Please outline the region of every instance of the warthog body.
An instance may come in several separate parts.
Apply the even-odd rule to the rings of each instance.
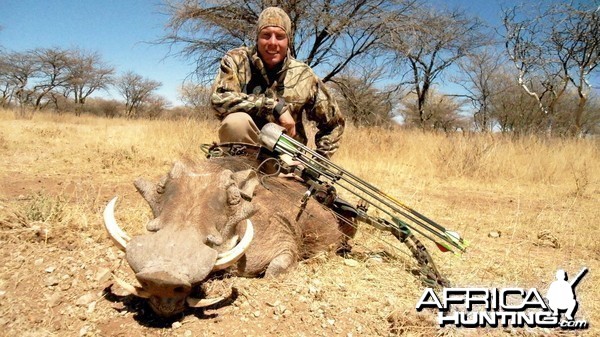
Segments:
[[[146,225],[150,233],[130,238],[119,229],[114,220],[113,201],[105,213],[105,222],[110,233],[126,252],[126,258],[141,285],[134,289],[137,295],[148,298],[154,311],[160,315],[169,316],[185,310],[186,304],[197,303],[197,300],[190,301],[189,295],[193,287],[198,285],[216,270],[227,268],[236,275],[252,277],[263,275],[274,276],[286,271],[300,259],[308,257],[316,252],[336,248],[342,241],[342,234],[338,228],[335,215],[311,199],[298,218],[300,201],[306,188],[293,178],[269,177],[261,181],[253,170],[257,165],[254,159],[242,157],[212,158],[197,162],[187,160],[176,162],[169,173],[157,185],[139,178],[134,184],[153,210],[154,218]],[[250,226],[255,233],[251,242],[238,256],[232,258],[230,251],[241,237],[247,241]],[[248,218],[253,223],[245,225]]]

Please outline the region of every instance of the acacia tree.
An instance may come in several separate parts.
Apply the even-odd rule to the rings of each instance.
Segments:
[[[572,5],[555,7],[554,16],[558,16],[560,20],[552,28],[550,39],[558,57],[564,77],[575,87],[579,99],[576,108],[573,113],[573,122],[570,128],[571,135],[579,135],[583,130],[583,123],[584,111],[591,92],[591,85],[588,78],[597,68],[600,63],[600,2],[596,2],[595,9],[583,6],[577,7]]]
[[[583,116],[584,120],[582,123],[583,127],[582,134],[593,134],[597,135],[600,134],[600,96],[591,94],[586,106],[586,110]]]
[[[515,6],[504,11],[505,45],[508,54],[518,71],[518,81],[524,91],[537,101],[539,108],[548,119],[547,131],[552,132],[557,114],[556,106],[571,84],[577,91],[579,100],[573,112],[570,133],[574,135],[580,134],[583,128],[585,106],[591,91],[589,78],[593,72],[597,71],[600,60],[600,2],[594,0],[594,4],[585,2],[558,4],[544,9],[538,13],[529,13],[522,8]]]
[[[499,87],[494,87],[495,79],[500,75],[505,59],[502,55],[491,49],[485,49],[480,52],[469,55],[465,59],[458,62],[459,69],[461,70],[460,74],[455,82],[463,88],[467,93],[453,96],[463,97],[469,100],[474,108],[473,121],[475,128],[480,131],[491,131],[493,127],[492,109],[491,105],[495,96],[504,94],[505,88]]]
[[[33,92],[36,97],[34,103],[35,109],[40,109],[50,93],[57,88],[66,86],[70,78],[69,69],[72,64],[72,59],[69,51],[57,48],[42,48],[33,51],[34,61],[37,65],[37,71],[39,80],[33,87]]]
[[[28,103],[31,103],[34,97],[34,92],[30,87],[30,82],[37,76],[38,70],[38,66],[33,56],[33,52],[12,52],[6,54],[0,60],[2,75],[0,78],[5,81],[4,85],[6,88],[6,98],[7,102],[14,100],[19,107],[18,114],[24,118],[26,113],[25,108]]]
[[[140,107],[150,99],[155,91],[162,85],[160,82],[149,79],[129,71],[117,79],[115,85],[117,89],[125,99],[126,105],[125,113],[128,118],[134,117],[139,113]]]
[[[144,101],[142,105],[143,109],[143,113],[145,117],[151,119],[155,119],[159,118],[170,105],[167,99],[160,95],[156,94],[150,94]]]
[[[60,101],[65,103],[73,96],[74,102],[80,106],[84,104],[87,97],[97,90],[106,88],[111,82],[114,69],[102,63],[97,53],[88,53],[77,50],[52,48],[41,48],[29,51],[0,54],[0,103],[5,106],[11,103],[17,105],[21,108],[19,113],[24,113],[25,107],[30,106],[39,109],[52,102],[58,109]],[[81,112],[80,107],[76,112]]]
[[[467,17],[463,11],[440,12],[429,9],[424,9],[407,21],[392,21],[387,24],[389,35],[386,46],[395,53],[397,62],[409,70],[401,77],[405,79],[403,83],[411,87],[413,93],[416,97],[416,105],[420,123],[423,128],[433,124],[429,121],[433,116],[433,112],[427,109],[427,101],[432,85],[441,78],[444,72],[462,58],[488,43],[488,39],[482,34],[483,24],[477,19]]]
[[[106,89],[113,81],[114,68],[107,65],[101,60],[101,56],[95,52],[87,52],[80,50],[74,50],[72,53],[72,61],[69,67],[69,78],[67,82],[68,91],[72,92],[74,101],[78,106],[75,114],[80,115],[82,106],[90,95],[98,90]]]
[[[331,80],[334,91],[338,97],[337,102],[347,118],[356,125],[371,126],[381,126],[389,123],[396,98],[397,88],[390,88],[378,89],[376,85],[383,75],[384,68],[374,65],[364,67],[358,72],[353,72],[345,71],[338,76]]]
[[[465,103],[454,97],[441,94],[432,88],[427,94],[427,103],[429,116],[424,125],[420,114],[418,103],[418,99],[415,98],[416,94],[412,93],[404,98],[404,108],[401,112],[405,125],[412,127],[441,130],[447,132],[459,130],[464,130],[468,129],[468,124],[464,117],[461,116],[461,106]]]
[[[488,84],[492,92],[497,93],[489,97],[488,105],[490,118],[494,121],[502,133],[511,133],[516,136],[527,134],[536,133],[545,128],[545,118],[543,113],[536,106],[537,102],[522,90],[515,78],[514,69],[503,66],[490,80]]]
[[[191,110],[196,117],[202,120],[206,120],[214,117],[214,113],[211,107],[210,102],[211,89],[207,86],[188,82],[182,85],[179,91],[179,99],[183,102],[185,106]]]
[[[271,1],[259,0],[218,0],[207,2],[188,0],[166,2],[166,11],[170,18],[167,35],[160,42],[182,45],[181,55],[195,60],[197,73],[200,79],[211,80],[217,63],[227,51],[235,47],[253,45],[256,38],[255,25],[261,11],[268,6],[278,6],[289,14],[294,38],[290,43],[292,54],[312,67],[320,67],[323,81],[327,82],[348,66],[351,61],[368,54],[373,55],[379,51],[384,29],[385,22],[401,20],[413,9],[416,0],[276,0]]]
[[[11,68],[14,66],[8,62],[9,58],[9,55],[2,52],[0,52],[0,107],[7,107],[10,103],[12,99],[14,91],[14,87],[13,82],[11,75]]]

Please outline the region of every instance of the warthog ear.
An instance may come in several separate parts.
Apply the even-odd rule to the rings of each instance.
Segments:
[[[134,185],[137,190],[148,203],[152,210],[154,216],[156,217],[160,213],[158,200],[159,200],[158,186],[147,180],[139,178],[134,181]]]
[[[248,169],[249,170],[239,171],[234,173],[229,170],[224,170],[219,177],[219,187],[224,189],[227,191],[228,205],[235,205],[239,204],[241,198],[251,202],[253,196],[255,187],[259,184],[258,176],[255,171]]]
[[[138,191],[147,202],[151,208],[153,215],[155,219],[151,221],[147,224],[147,230],[152,231],[157,231],[162,227],[161,223],[158,219],[158,217],[162,211],[162,207],[160,201],[160,197],[164,192],[166,181],[168,177],[164,176],[158,184],[153,184],[153,183],[141,178],[135,179],[134,185]]]

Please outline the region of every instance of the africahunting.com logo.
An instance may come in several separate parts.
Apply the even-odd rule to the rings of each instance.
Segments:
[[[438,323],[440,327],[451,326],[471,328],[480,327],[533,327],[575,329],[585,329],[589,326],[587,320],[575,320],[575,314],[578,308],[578,304],[575,291],[576,287],[589,270],[585,267],[570,282],[566,272],[561,269],[556,272],[556,279],[551,284],[544,299],[536,288],[444,288],[442,298],[431,288],[426,288],[416,305],[416,310],[421,311],[428,308],[438,309]]]

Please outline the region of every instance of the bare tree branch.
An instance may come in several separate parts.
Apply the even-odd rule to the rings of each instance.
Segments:
[[[140,107],[145,103],[152,101],[157,96],[153,96],[154,91],[162,85],[161,83],[141,76],[132,72],[128,72],[118,78],[115,85],[117,89],[126,100],[126,114],[128,118],[135,117],[139,112]]]
[[[594,0],[595,4],[576,2],[557,4],[541,10],[530,12],[521,7],[514,7],[504,11],[505,46],[510,58],[519,72],[518,81],[524,91],[536,100],[540,108],[548,117],[548,131],[552,133],[555,126],[555,120],[560,112],[555,109],[570,85],[574,87],[579,96],[577,107],[573,113],[572,124],[569,132],[574,135],[580,134],[583,127],[583,115],[591,88],[588,80],[600,62],[600,30],[599,3]]]
[[[385,32],[382,28],[386,21],[399,21],[415,6],[416,0],[286,0],[272,1],[250,0],[216,0],[209,3],[188,0],[167,2],[165,10],[170,17],[166,35],[159,42],[182,47],[180,55],[195,61],[197,77],[206,82],[212,80],[219,60],[228,50],[241,46],[253,45],[256,38],[255,25],[261,10],[268,6],[276,5],[288,13],[292,22],[292,34],[295,38],[290,43],[292,54],[312,67],[319,69],[325,83],[330,80],[357,58],[367,54],[375,55],[380,50],[379,46],[382,37]]]
[[[419,113],[420,122],[422,127],[427,127],[433,114],[427,111],[427,101],[430,89],[436,80],[440,78],[443,73],[456,62],[489,42],[482,32],[483,25],[479,20],[467,17],[463,11],[441,12],[430,10],[424,10],[409,21],[397,21],[388,23],[387,28],[390,34],[387,41],[387,47],[396,53],[398,63],[406,65],[409,70],[408,82],[413,88],[412,92],[416,95],[416,106]]]

